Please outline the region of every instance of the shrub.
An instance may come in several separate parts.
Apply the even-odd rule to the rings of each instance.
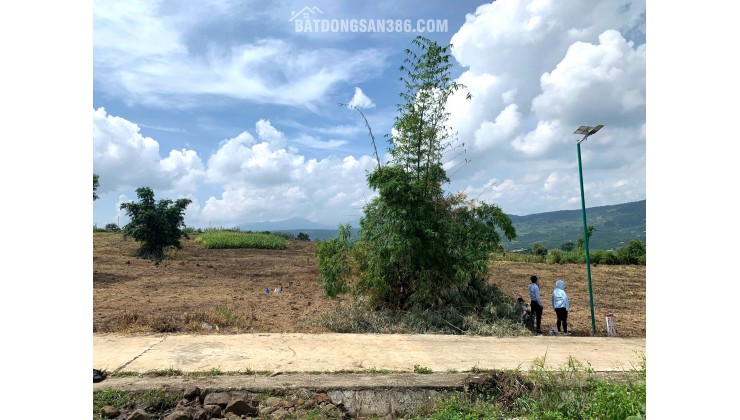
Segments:
[[[564,257],[564,253],[562,250],[558,249],[554,249],[548,254],[546,258],[546,262],[550,264],[562,264],[564,261],[563,255]]]
[[[532,253],[536,255],[542,256],[546,256],[548,252],[548,249],[543,245],[539,243],[535,243],[532,247]]]
[[[192,235],[199,234],[203,233],[203,230],[199,228],[187,227],[183,227],[182,229],[183,235]]]
[[[115,223],[109,223],[105,225],[105,230],[107,231],[114,232],[118,232],[121,230],[117,224]]]
[[[618,264],[618,260],[616,256],[612,253],[602,249],[600,249],[590,253],[590,262],[594,264],[604,264],[611,265]]]
[[[292,233],[288,232],[275,232],[271,233],[269,232],[265,232],[264,234],[276,236],[282,238],[286,240],[296,240],[296,236]]]
[[[353,269],[353,263],[352,259],[353,245],[350,240],[351,236],[351,226],[347,224],[339,226],[339,232],[337,237],[327,240],[319,241],[316,250],[317,261],[319,273],[319,280],[323,283],[325,294],[331,297],[335,297],[339,294],[349,291],[349,284]]]
[[[616,251],[616,256],[620,264],[639,264],[644,263],[645,258],[646,254],[646,249],[645,245],[642,241],[638,240],[632,240],[627,246],[620,248]]]
[[[574,242],[570,241],[569,241],[562,244],[561,243],[560,249],[565,252],[569,252],[574,250],[575,248],[576,250],[576,245]]]

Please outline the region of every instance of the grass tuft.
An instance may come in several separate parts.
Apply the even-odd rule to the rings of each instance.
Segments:
[[[424,374],[429,374],[433,373],[433,370],[430,368],[418,365],[415,365],[414,367],[414,371],[415,373]]]

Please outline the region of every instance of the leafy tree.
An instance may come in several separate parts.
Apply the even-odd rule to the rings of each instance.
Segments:
[[[141,247],[136,251],[136,255],[142,258],[162,260],[165,248],[172,247],[181,249],[180,239],[182,236],[189,237],[179,227],[185,227],[184,220],[184,212],[187,206],[191,203],[190,199],[178,199],[174,203],[170,200],[166,199],[155,203],[153,191],[148,187],[141,187],[136,190],[140,203],[122,203],[119,208],[126,211],[131,220],[123,229],[124,237],[132,237],[138,242],[142,243]]]
[[[618,261],[623,264],[645,264],[646,249],[645,244],[639,240],[632,240],[627,246],[620,248],[616,251],[616,256]]]
[[[297,236],[297,240],[305,241],[309,241],[310,239],[308,234],[303,232],[299,232]]]
[[[394,133],[389,139],[391,161],[384,166],[380,164],[367,177],[368,185],[380,194],[366,205],[361,223],[360,238],[355,248],[360,273],[355,292],[366,296],[374,306],[406,310],[428,311],[443,310],[443,322],[454,324],[458,328],[463,325],[465,314],[477,311],[496,299],[497,290],[486,284],[489,254],[500,247],[502,236],[510,240],[517,236],[510,218],[497,206],[468,199],[464,194],[446,194],[442,187],[449,179],[442,165],[443,154],[449,150],[452,134],[446,123],[448,115],[445,105],[449,97],[464,86],[454,82],[450,77],[449,48],[420,36],[412,42],[418,52],[405,50],[407,57],[400,69],[403,75],[400,79],[407,91],[400,95],[404,103],[397,106],[398,115],[395,120]]]
[[[569,252],[574,250],[576,247],[575,243],[571,242],[573,241],[569,241],[562,244],[561,243],[560,250],[561,250],[565,252]]]
[[[99,186],[99,175],[95,174],[93,174],[93,199],[94,201],[98,199],[99,197],[96,192]]]
[[[543,245],[539,243],[535,243],[531,248],[533,254],[540,256],[546,256],[548,252],[548,249]]]
[[[109,223],[105,225],[105,229],[106,231],[117,232],[121,230],[117,224],[115,223]]]

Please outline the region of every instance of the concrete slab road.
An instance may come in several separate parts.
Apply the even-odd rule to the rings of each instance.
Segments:
[[[176,369],[185,372],[203,372],[215,369],[225,372],[251,371],[272,372],[319,372],[360,371],[374,368],[399,372],[413,372],[416,365],[436,372],[467,371],[473,368],[488,369],[516,369],[527,370],[537,361],[544,362],[545,368],[556,369],[563,367],[572,358],[598,372],[627,371],[637,367],[646,353],[646,339],[642,338],[548,336],[508,338],[438,335],[365,334],[309,334],[288,333],[280,334],[200,335],[168,334],[125,336],[113,334],[94,334],[93,339],[93,368],[111,371],[132,371],[142,373],[153,370]]]

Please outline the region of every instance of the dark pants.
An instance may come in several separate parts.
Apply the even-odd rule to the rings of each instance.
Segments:
[[[543,310],[543,307],[536,301],[531,301],[531,311],[534,316],[535,320],[536,331],[537,333],[541,333],[541,322]]]
[[[561,330],[561,325],[562,323],[563,332],[566,333],[568,332],[567,321],[568,311],[564,308],[555,308],[555,310],[557,317],[557,328],[559,333]]]

